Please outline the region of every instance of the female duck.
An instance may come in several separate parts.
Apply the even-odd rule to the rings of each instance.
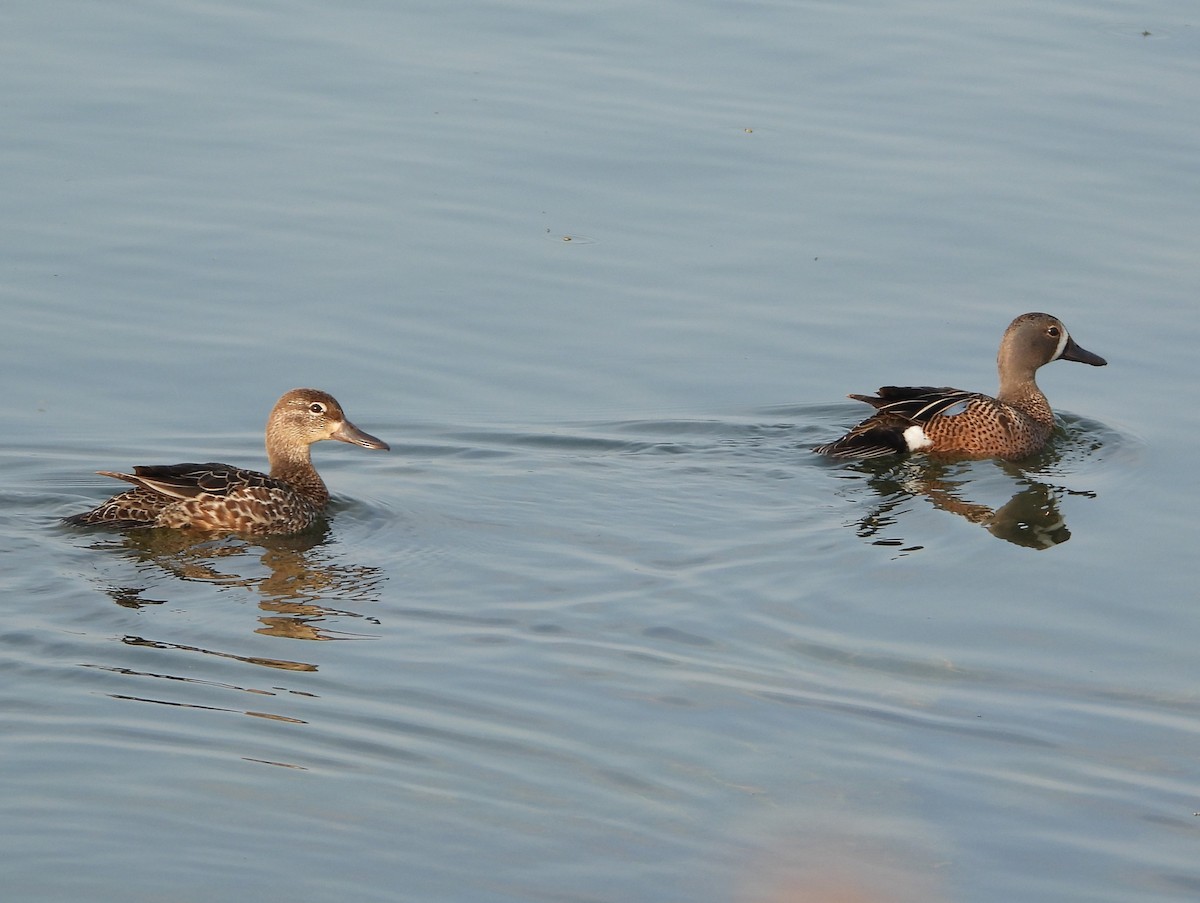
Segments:
[[[219,463],[136,466],[133,474],[103,472],[99,474],[131,482],[136,487],[116,496],[94,509],[64,519],[68,524],[119,527],[165,527],[264,534],[286,534],[306,530],[320,518],[329,500],[329,492],[311,462],[310,445],[328,438],[372,449],[389,450],[387,443],[358,429],[346,418],[339,403],[329,394],[315,389],[301,388],[289,391],[275,404],[266,426],[266,448],[271,471],[267,474]]]

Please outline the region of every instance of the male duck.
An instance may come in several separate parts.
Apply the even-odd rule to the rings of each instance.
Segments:
[[[135,488],[120,494],[92,510],[65,518],[69,524],[120,527],[169,527],[265,534],[286,534],[305,530],[320,518],[329,500],[329,492],[311,462],[310,444],[330,438],[372,449],[389,450],[387,443],[360,430],[346,418],[339,403],[327,393],[309,387],[289,390],[274,406],[265,429],[270,475],[218,463],[136,466],[133,474],[98,472],[134,484]]]
[[[881,387],[876,396],[849,395],[876,408],[877,412],[835,441],[815,448],[814,452],[842,458],[872,458],[918,451],[947,456],[1017,460],[1041,450],[1054,429],[1054,416],[1047,400],[1035,382],[1035,373],[1042,365],[1061,359],[1105,367],[1107,361],[1075,344],[1061,320],[1048,314],[1033,312],[1019,316],[1007,327],[998,353],[999,389],[996,397],[945,387]]]

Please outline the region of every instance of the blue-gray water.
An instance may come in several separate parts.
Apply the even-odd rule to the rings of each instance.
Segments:
[[[0,850],[6,899],[27,901],[735,901],[1174,901],[1200,897],[1200,685],[1192,394],[1200,332],[1200,26],[1191,3],[609,3],[24,3],[6,11],[0,34],[0,351],[5,429],[0,444]],[[326,533],[262,542],[68,529],[57,521],[120,488],[92,472],[199,459],[262,467],[262,424],[276,397],[299,384],[332,391],[358,425],[392,443],[390,454],[326,443],[314,455],[336,498]],[[896,382],[994,389],[994,351],[1006,322],[1027,309],[1054,312],[1108,368],[1053,363],[1040,378],[1063,423],[1051,450],[1023,465],[839,465],[809,455],[863,412],[842,396]]]

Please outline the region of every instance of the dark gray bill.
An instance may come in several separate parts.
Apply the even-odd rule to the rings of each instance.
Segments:
[[[1069,335],[1068,339],[1065,347],[1060,355],[1060,359],[1084,363],[1094,366],[1105,366],[1108,362],[1103,358],[1080,347]]]

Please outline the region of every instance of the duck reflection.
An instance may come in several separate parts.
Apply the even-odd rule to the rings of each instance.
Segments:
[[[195,646],[151,640],[143,637],[127,635],[121,641],[128,646],[203,654],[281,670],[296,671],[316,671],[317,667],[311,664],[281,659],[267,658],[259,656],[247,656],[221,652]],[[144,672],[135,672],[128,668],[112,669],[120,670],[124,673],[131,674],[139,673],[144,675],[191,682],[192,678],[173,677],[161,674],[148,674]]]
[[[258,592],[261,612],[257,633],[294,639],[319,640],[358,638],[367,634],[333,629],[328,622],[353,618],[366,624],[379,625],[377,619],[346,608],[329,605],[331,598],[354,604],[378,602],[385,577],[379,568],[335,561],[330,551],[328,526],[319,530],[297,535],[246,538],[235,535],[199,534],[185,530],[141,529],[125,531],[115,542],[102,544],[102,548],[118,550],[141,565],[151,565],[182,581],[212,583],[223,588],[245,588]],[[115,603],[135,609],[164,602],[144,596],[149,587],[113,586],[107,591]]]
[[[909,815],[889,797],[890,808],[880,812],[877,803],[864,810],[858,803],[856,788],[816,786],[806,812],[785,809],[774,815],[772,844],[754,854],[739,878],[734,899],[739,903],[941,903],[946,900],[950,875],[945,867],[953,858],[953,849],[937,830],[919,817]],[[821,789],[840,795],[830,802],[821,799]]]
[[[1094,492],[1075,490],[1045,480],[1045,475],[1057,461],[1057,452],[1049,450],[1033,459],[1019,463],[996,460],[946,463],[930,459],[906,459],[900,462],[862,461],[848,466],[847,472],[863,479],[882,500],[854,525],[859,536],[880,545],[897,546],[906,552],[918,550],[921,546],[906,546],[903,540],[886,538],[887,532],[898,524],[913,499],[922,497],[936,508],[959,516],[986,529],[993,536],[1022,547],[1045,550],[1068,541],[1072,537],[1060,508],[1064,496],[1096,497]],[[994,491],[996,474],[1003,476],[1010,499],[994,507],[976,500],[984,491]]]

